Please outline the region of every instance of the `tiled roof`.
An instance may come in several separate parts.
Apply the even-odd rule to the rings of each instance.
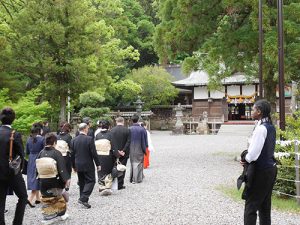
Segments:
[[[188,78],[172,82],[173,85],[179,87],[184,87],[203,86],[207,86],[207,85],[209,81],[209,74],[204,71],[193,71]],[[235,84],[254,83],[259,83],[258,79],[248,80],[244,73],[236,73],[235,74],[222,80],[222,84]]]

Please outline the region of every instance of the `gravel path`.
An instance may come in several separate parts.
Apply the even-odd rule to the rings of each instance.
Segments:
[[[115,194],[107,197],[99,196],[97,184],[90,199],[91,209],[82,209],[77,203],[78,193],[76,173],[74,174],[70,191],[70,200],[68,211],[70,218],[66,221],[55,224],[119,224],[130,225],[134,224],[149,225],[153,224],[160,225],[177,224],[224,225],[236,225],[243,224],[243,201],[236,202],[225,196],[219,189],[223,186],[235,186],[235,182],[242,169],[238,163],[233,160],[234,156],[239,154],[246,147],[246,136],[201,136],[197,135],[191,136],[173,136],[168,132],[153,131],[152,138],[157,151],[150,156],[150,168],[144,171],[145,175],[144,183],[138,184],[130,184],[126,178],[126,189],[119,191]],[[285,213],[272,210],[272,225],[300,225],[300,215]],[[29,225],[40,224],[41,216],[39,208],[27,208],[24,224]],[[6,217],[7,222],[11,223],[14,205],[16,201],[16,197],[8,197],[7,203],[9,211]]]

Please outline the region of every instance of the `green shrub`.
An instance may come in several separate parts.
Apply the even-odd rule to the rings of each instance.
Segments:
[[[281,178],[291,180],[293,181],[289,181],[277,179],[274,189],[281,192],[291,195],[296,195],[296,188],[294,180],[296,175],[295,170],[295,149],[294,142],[287,144],[287,142],[283,142],[283,145],[277,144],[275,150],[278,153],[289,153],[289,156],[285,156],[277,158],[281,165],[278,166],[278,173],[277,178]],[[298,140],[300,136],[300,121],[299,119],[300,115],[300,111],[296,111],[292,116],[286,116],[286,127],[285,131],[278,130],[278,135],[280,135],[286,140]]]
[[[83,106],[96,107],[100,105],[105,99],[103,96],[96,92],[86,92],[82,94],[80,94],[80,102]]]
[[[275,191],[277,191],[291,195],[296,195],[296,191],[295,182],[293,182],[295,179],[295,159],[294,154],[289,154],[291,155],[289,156],[284,156],[276,159],[279,161],[277,179],[274,188]],[[294,144],[283,147],[281,152],[285,152],[287,153],[291,152],[293,153],[294,151]],[[286,180],[281,180],[283,179],[288,179]],[[288,180],[292,180],[293,181],[288,181]]]
[[[80,113],[79,113],[82,118],[85,117],[90,117],[93,121],[94,123],[98,120],[104,119],[109,120],[109,117],[107,117],[108,112],[109,114],[110,109],[106,107],[99,108],[85,107],[80,110]]]
[[[29,134],[30,128],[34,122],[38,122],[46,120],[45,116],[51,108],[47,101],[39,102],[38,100],[42,94],[39,89],[34,89],[29,91],[15,103],[12,103],[7,95],[8,91],[7,89],[0,90],[0,107],[2,108],[6,106],[12,107],[16,113],[16,118],[13,124],[13,128],[24,134]]]

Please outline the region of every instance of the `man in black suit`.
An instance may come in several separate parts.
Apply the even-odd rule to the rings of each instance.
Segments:
[[[15,214],[13,222],[14,225],[22,225],[23,221],[25,209],[27,202],[27,192],[24,180],[22,176],[21,171],[16,175],[11,172],[9,168],[9,158],[10,138],[12,131],[11,125],[15,118],[15,113],[13,109],[9,108],[4,108],[0,113],[0,119],[2,124],[0,127],[0,172],[0,225],[4,225],[5,223],[4,215],[6,198],[8,187],[10,187],[18,197],[18,202],[16,206]],[[24,160],[23,142],[22,144],[21,133],[15,132],[14,136],[12,154],[13,159],[18,155]]]
[[[91,208],[91,206],[88,202],[90,196],[93,190],[95,183],[95,168],[94,161],[98,171],[101,169],[96,150],[94,140],[92,137],[87,135],[88,131],[88,125],[82,122],[79,126],[79,135],[73,139],[71,143],[72,155],[72,162],[74,170],[77,172],[80,191],[80,197],[78,202],[86,208]]]
[[[87,135],[92,137],[94,140],[95,136],[95,133],[92,127],[92,122],[90,118],[89,117],[85,117],[84,119],[83,117],[82,123],[83,123],[87,124],[88,128],[88,130]],[[75,137],[76,136],[78,136],[80,132],[81,131],[76,131]]]
[[[123,117],[119,117],[117,118],[116,119],[116,124],[118,125],[111,129],[112,142],[111,140],[113,150],[117,150],[125,152],[125,155],[120,157],[119,159],[122,164],[126,166],[129,157],[130,143],[130,131],[128,128],[124,127],[124,119]],[[118,190],[123,189],[125,188],[124,184],[125,170],[124,173],[121,177],[118,177]]]

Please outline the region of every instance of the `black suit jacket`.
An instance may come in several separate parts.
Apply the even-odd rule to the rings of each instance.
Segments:
[[[78,136],[73,139],[72,140],[71,144],[72,154],[72,159],[73,167],[79,172],[85,172],[95,170],[95,168],[94,161],[96,165],[96,166],[100,166],[95,146],[94,139],[91,137],[83,134],[79,134]]]
[[[0,125],[0,180],[8,179],[9,175],[9,150],[10,140],[9,140],[11,135],[12,129],[6,126],[2,125],[1,127]],[[15,132],[14,137],[12,155],[14,159],[18,154],[23,160],[24,156],[23,144],[22,141],[21,134],[17,132]]]
[[[110,133],[112,138],[111,143],[113,151],[114,150],[121,150],[125,151],[125,157],[129,157],[130,143],[131,136],[130,134],[130,130],[124,126],[118,125],[113,128],[112,128]]]

